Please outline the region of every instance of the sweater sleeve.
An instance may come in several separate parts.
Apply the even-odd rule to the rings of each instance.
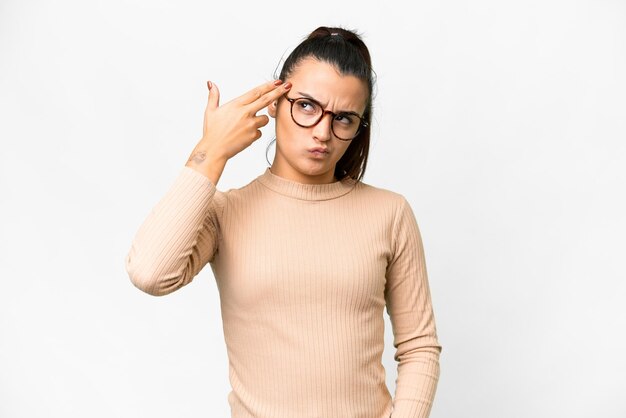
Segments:
[[[217,220],[216,193],[220,193],[209,178],[185,165],[167,192],[154,207],[137,231],[125,260],[126,270],[132,283],[141,290],[151,295],[160,296],[168,294],[188,284],[208,262],[212,260],[218,248],[219,224]]]
[[[411,207],[403,195],[397,211],[392,233],[393,251],[386,273],[385,297],[387,309],[393,329],[395,354],[394,359],[398,362],[397,371],[396,387],[391,418],[425,418],[429,416],[434,399],[440,373],[439,358],[442,347],[438,341],[429,287],[423,247],[420,231]]]

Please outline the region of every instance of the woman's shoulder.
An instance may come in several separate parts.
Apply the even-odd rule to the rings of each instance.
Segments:
[[[378,185],[375,185],[360,181],[355,185],[355,197],[358,201],[359,206],[368,208],[368,212],[375,212],[387,218],[391,222],[400,217],[407,210],[412,211],[410,204],[408,200],[403,193],[397,190]]]
[[[248,205],[259,197],[258,179],[250,179],[241,184],[237,185],[231,184],[223,184],[217,187],[214,196],[215,205],[223,209],[228,206]]]
[[[368,198],[390,202],[397,204],[403,204],[406,199],[403,193],[399,191],[395,190],[385,187],[381,186],[377,186],[363,181],[358,181],[355,186],[355,191]]]

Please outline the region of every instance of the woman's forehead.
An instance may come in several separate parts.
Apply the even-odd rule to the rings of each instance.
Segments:
[[[321,61],[309,58],[302,61],[286,79],[292,82],[292,92],[299,92],[314,98],[324,105],[333,104],[343,109],[348,107],[355,108],[363,108],[368,98],[368,88],[366,83],[353,75],[349,75],[341,74],[334,65]]]

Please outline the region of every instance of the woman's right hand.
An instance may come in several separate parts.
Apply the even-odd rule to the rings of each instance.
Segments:
[[[256,115],[256,113],[287,92],[291,86],[291,82],[283,84],[281,80],[277,80],[265,83],[219,107],[219,88],[213,83],[207,82],[209,89],[208,101],[204,115],[203,136],[192,153],[191,159],[200,152],[206,153],[210,151],[214,158],[228,160],[246,148],[262,136],[260,129],[270,121],[267,115]]]

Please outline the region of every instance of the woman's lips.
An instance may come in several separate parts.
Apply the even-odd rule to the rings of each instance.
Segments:
[[[325,147],[314,147],[310,149],[309,148],[309,153],[316,157],[321,158],[327,155],[328,155],[328,149]]]
[[[328,154],[328,152],[326,151],[322,151],[315,149],[311,150],[309,150],[309,153],[313,156],[317,158],[323,158],[327,156]]]

